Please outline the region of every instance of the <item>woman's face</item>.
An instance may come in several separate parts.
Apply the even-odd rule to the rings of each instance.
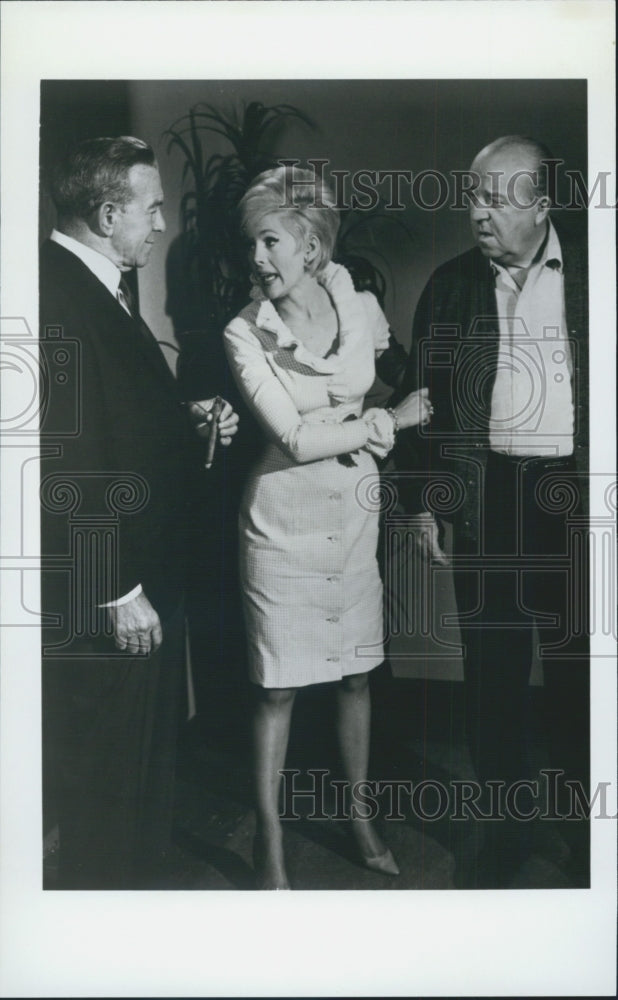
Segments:
[[[296,285],[308,275],[305,269],[305,256],[306,248],[304,239],[300,244],[292,233],[285,227],[280,213],[270,213],[249,224],[247,228],[249,240],[249,257],[253,273],[264,294],[273,302],[286,297]]]

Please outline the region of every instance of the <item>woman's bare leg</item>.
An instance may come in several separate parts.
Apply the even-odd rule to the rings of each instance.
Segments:
[[[296,689],[274,689],[258,688],[253,724],[254,760],[257,816],[255,854],[259,887],[266,889],[280,889],[289,888],[284,861],[281,826],[279,816],[279,792],[281,781],[280,770],[284,768],[288,744],[291,718]]]
[[[369,683],[369,674],[364,673],[345,676],[337,686],[337,731],[345,776],[352,786],[367,779],[369,755],[371,711]],[[388,850],[368,818],[356,814],[353,805],[351,815],[352,822],[351,827],[362,856],[367,859],[383,856]]]

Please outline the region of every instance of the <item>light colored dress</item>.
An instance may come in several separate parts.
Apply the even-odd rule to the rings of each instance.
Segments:
[[[346,674],[367,672],[383,661],[382,587],[377,562],[379,477],[372,452],[382,458],[393,445],[392,419],[382,410],[370,424],[360,418],[364,397],[375,378],[375,352],[388,347],[389,326],[373,294],[356,292],[344,267],[330,263],[318,278],[330,297],[338,316],[339,330],[335,348],[323,358],[309,352],[281,320],[272,303],[256,290],[254,299],[225,330],[226,351],[242,395],[266,432],[267,444],[249,475],[240,510],[240,568],[248,638],[251,681],[266,687],[294,687],[341,679]],[[354,464],[343,464],[334,456],[351,451]]]

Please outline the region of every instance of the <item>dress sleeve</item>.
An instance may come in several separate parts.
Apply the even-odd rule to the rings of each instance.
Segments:
[[[231,368],[245,402],[254,414],[270,439],[296,462],[305,463],[344,454],[364,447],[369,437],[369,427],[363,419],[341,423],[310,423],[304,421],[294,402],[273,371],[261,346],[244,319],[236,317],[224,332],[225,348]]]
[[[370,291],[364,291],[357,294],[362,302],[366,317],[368,330],[372,336],[375,352],[379,354],[388,349],[390,332],[388,322],[375,296]]]

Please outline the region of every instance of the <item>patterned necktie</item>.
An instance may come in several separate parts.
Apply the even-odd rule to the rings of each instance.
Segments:
[[[132,293],[124,277],[121,277],[117,291],[117,299],[126,312],[134,319],[138,319],[135,314],[134,309],[134,301]]]
[[[163,355],[157,340],[141,317],[135,305],[135,300],[127,282],[121,277],[117,291],[117,300],[133,320],[140,335],[142,343],[150,355],[153,361],[166,378],[171,377],[171,373]]]

